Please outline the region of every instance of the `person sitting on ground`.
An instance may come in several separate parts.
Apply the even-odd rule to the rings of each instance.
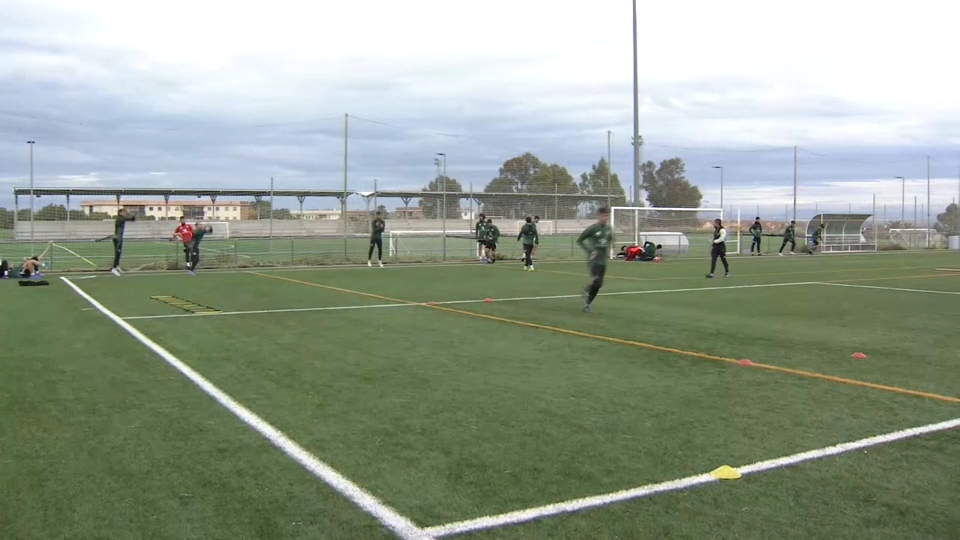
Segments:
[[[659,259],[657,254],[658,250],[662,249],[662,245],[654,243],[650,241],[646,241],[643,246],[642,251],[640,258],[641,261],[654,261]]]
[[[19,271],[19,277],[24,278],[39,278],[44,276],[40,271],[42,264],[38,257],[34,256],[35,257],[26,258]]]
[[[0,279],[9,279],[9,264],[7,260],[0,259]]]

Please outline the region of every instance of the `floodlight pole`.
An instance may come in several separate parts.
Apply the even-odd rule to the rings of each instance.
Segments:
[[[607,133],[607,166],[608,166],[606,182],[607,184],[607,206],[608,210],[612,205],[611,192],[612,164],[611,166],[611,149],[612,131],[608,130]]]
[[[438,169],[438,174],[441,178],[441,188],[443,192],[442,197],[442,208],[441,213],[443,237],[443,259],[446,260],[447,251],[446,246],[446,208],[447,204],[446,195],[446,153],[436,153],[439,159],[435,159]],[[441,172],[441,159],[442,161],[442,175]]]
[[[720,170],[720,202],[719,207],[720,205],[721,211],[724,207],[723,201],[724,199],[724,166],[713,166],[712,168]]]
[[[795,221],[797,217],[797,198],[798,176],[798,147],[794,145],[793,182],[793,215],[792,219]]]
[[[906,227],[904,226],[905,218],[905,178],[901,176],[897,176],[896,179],[900,179],[902,184],[901,210],[901,216],[900,225],[901,229]]]
[[[33,247],[35,233],[34,222],[34,170],[34,149],[35,141],[31,140],[27,141],[29,148],[29,176],[30,198],[30,232],[31,256],[34,256],[34,245]]]
[[[637,1],[633,0],[632,4],[633,8],[633,18],[632,22],[633,26],[633,142],[634,148],[633,161],[633,198],[635,206],[639,206],[640,196],[640,162],[641,142],[639,130],[639,97],[638,74],[638,42],[637,19]]]
[[[926,225],[926,247],[930,249],[930,234],[929,230],[931,226],[931,213],[930,209],[931,203],[931,167],[930,156],[927,156],[927,190]]]

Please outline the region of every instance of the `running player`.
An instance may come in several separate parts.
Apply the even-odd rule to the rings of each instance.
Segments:
[[[478,259],[482,262],[486,262],[485,251],[485,237],[484,230],[486,226],[486,217],[482,212],[479,216],[479,219],[475,225],[475,237],[477,241],[477,253]]]
[[[486,257],[488,263],[496,263],[496,252],[499,238],[501,234],[499,229],[492,221],[492,219],[487,218],[484,229],[486,241],[485,245]]]
[[[815,250],[819,247],[823,239],[825,224],[820,222],[820,226],[813,233],[811,239],[811,245],[808,251],[809,255],[813,255]]]
[[[758,216],[755,221],[748,230],[752,236],[752,241],[750,251],[752,256],[754,254],[754,248],[756,248],[756,255],[761,255],[762,226],[760,222],[760,217]]]
[[[121,208],[118,213],[115,219],[115,227],[114,234],[112,239],[114,248],[114,256],[113,265],[110,272],[115,275],[120,277],[121,273],[119,265],[122,253],[123,238],[127,221],[135,221],[135,216],[128,213],[125,208]]]
[[[603,284],[609,251],[615,242],[612,229],[609,225],[609,210],[603,207],[598,210],[598,221],[583,231],[576,241],[578,245],[588,253],[588,266],[591,277],[591,281],[584,290],[584,302],[583,312],[592,313],[592,304]]]
[[[791,220],[784,232],[782,244],[779,251],[779,255],[782,256],[784,247],[790,242],[790,255],[795,255],[795,249],[796,245],[795,238],[795,221]]]
[[[372,263],[371,263],[374,247],[377,247],[378,260],[378,264],[381,268],[384,266],[382,262],[382,248],[383,246],[382,237],[385,227],[385,221],[382,217],[381,213],[377,212],[372,224],[372,229],[370,239],[370,245],[368,253],[368,267],[372,267]]]
[[[193,226],[187,223],[186,222],[186,216],[181,216],[179,225],[175,230],[172,238],[181,240],[185,257],[185,267],[189,272],[192,268],[192,242],[195,232]]]

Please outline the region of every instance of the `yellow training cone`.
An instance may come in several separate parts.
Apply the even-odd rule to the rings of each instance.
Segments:
[[[735,480],[741,478],[741,473],[734,468],[726,465],[724,465],[712,471],[710,474],[718,479],[723,480]]]

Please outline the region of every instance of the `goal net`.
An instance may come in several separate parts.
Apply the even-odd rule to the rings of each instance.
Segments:
[[[388,242],[388,256],[393,257],[405,257],[438,258],[443,257],[445,247],[447,256],[464,257],[476,254],[477,249],[474,230],[458,230],[438,231],[434,230],[418,231],[391,230],[387,232]]]
[[[663,246],[658,252],[669,255],[702,254],[707,253],[712,239],[713,221],[718,218],[723,219],[723,209],[695,208],[612,207],[610,221],[615,235],[615,244],[609,255],[614,258],[623,246],[636,245],[641,246],[648,241]],[[737,242],[737,232],[728,227],[728,242]],[[728,252],[737,253],[738,249],[728,249]]]
[[[213,232],[209,233],[209,238],[214,239],[230,239],[230,226],[229,222],[202,221],[200,225],[207,225],[211,227]]]
[[[555,221],[551,220],[541,220],[536,224],[539,236],[557,234],[557,229]],[[520,233],[522,226],[526,224],[526,220],[516,220],[516,226],[515,235]]]

